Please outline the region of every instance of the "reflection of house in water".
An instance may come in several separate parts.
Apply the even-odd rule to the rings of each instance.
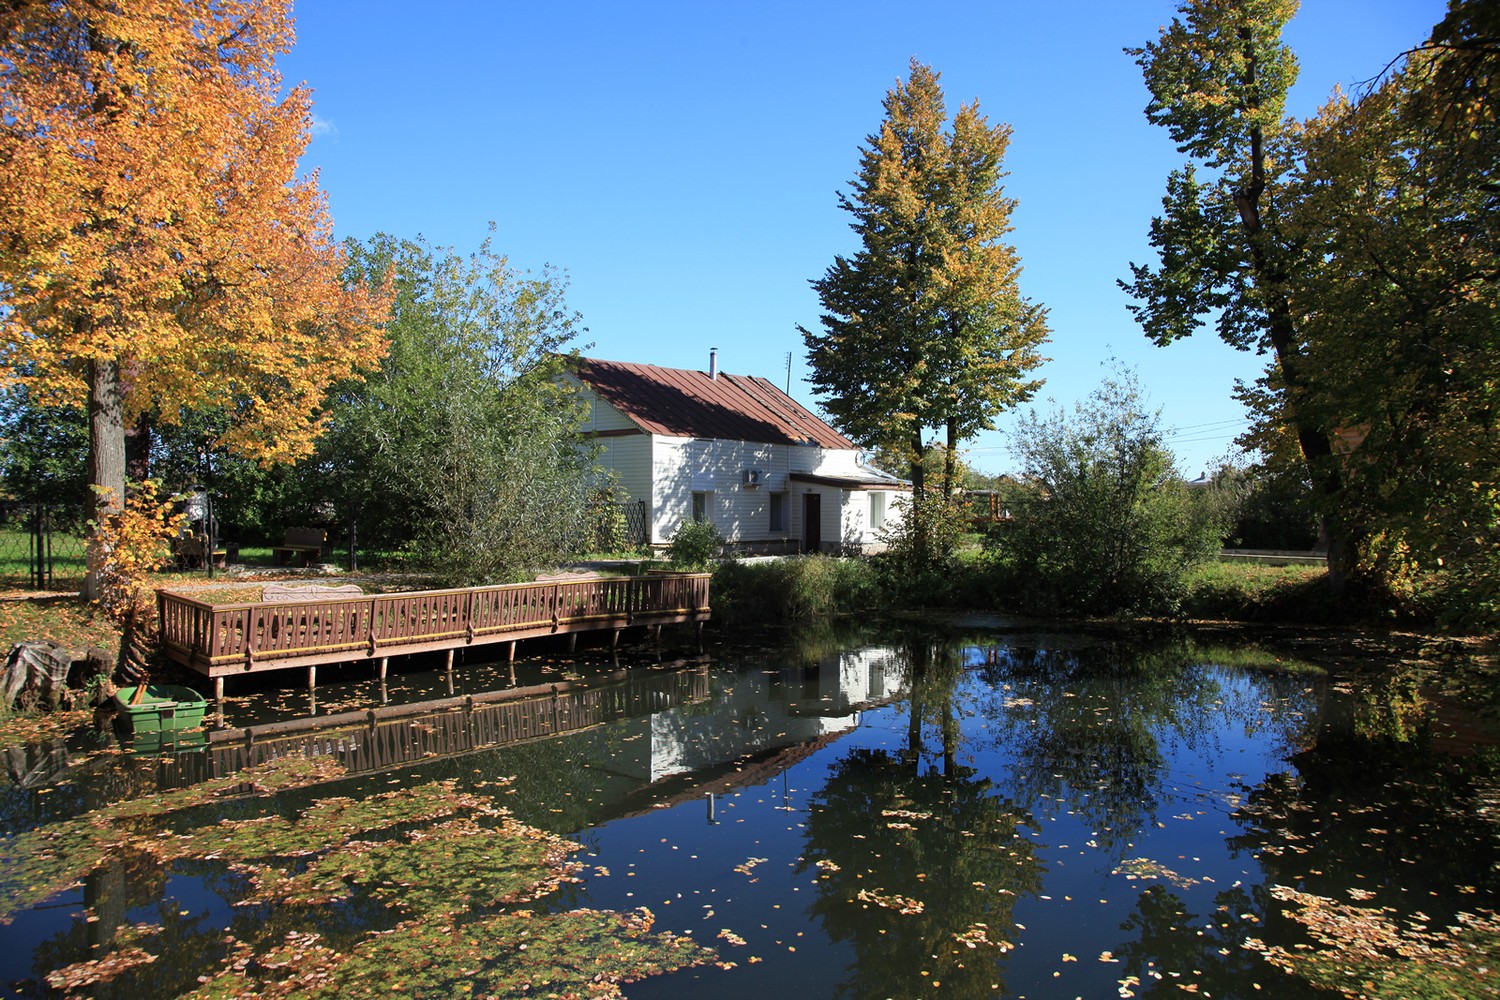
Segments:
[[[676,706],[626,725],[650,739],[633,740],[605,766],[611,770],[650,783],[683,774],[712,770],[807,743],[810,751],[858,725],[861,711],[895,701],[906,675],[905,661],[894,650],[874,648],[831,654],[809,664],[770,671],[716,672],[714,697],[707,703]]]
[[[601,673],[586,679],[491,692],[213,733],[195,751],[130,758],[155,789],[181,787],[285,756],[332,757],[350,774],[443,764],[443,760],[490,752],[501,755],[473,766],[474,773],[527,773],[525,758],[532,754],[563,756],[588,774],[587,824],[765,781],[856,728],[863,710],[889,704],[905,694],[907,660],[895,650],[877,648],[833,653],[797,665],[768,670],[748,661],[711,668],[700,659]]]

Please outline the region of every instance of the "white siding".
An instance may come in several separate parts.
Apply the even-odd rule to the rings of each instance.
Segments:
[[[617,483],[628,493],[631,500],[645,500],[651,503],[651,452],[649,436],[644,433],[620,437],[606,437],[596,440],[599,450],[596,460],[599,466],[614,472]]]
[[[708,516],[728,541],[743,544],[767,543],[795,548],[804,540],[804,497],[809,493],[820,494],[821,547],[829,551],[845,547],[867,548],[879,542],[869,522],[869,492],[790,480],[791,473],[846,477],[863,477],[856,452],[804,446],[653,436],[650,445],[652,543],[665,544],[691,515],[693,493],[708,493]],[[785,529],[772,531],[770,518],[771,494],[780,492],[785,496]],[[747,486],[743,480],[747,468],[761,471],[761,486]],[[615,439],[615,453],[624,455],[632,439]],[[887,524],[900,515],[888,499]]]
[[[586,432],[633,430],[638,430],[637,425],[615,407],[601,399],[592,389],[569,376],[570,380],[581,388],[583,398],[588,404],[589,412],[582,429]]]
[[[857,451],[813,446],[669,437],[645,434],[626,416],[584,385],[580,388],[590,410],[582,430],[595,435],[599,466],[612,471],[619,485],[635,500],[647,501],[651,543],[664,545],[691,514],[693,492],[708,493],[708,515],[729,542],[795,548],[804,540],[804,497],[809,493],[820,494],[820,534],[824,550],[852,547],[867,548],[878,542],[869,522],[869,492],[790,480],[791,473],[844,478],[863,477]],[[771,531],[771,494],[784,495],[784,529]],[[901,516],[894,500],[902,493],[892,493],[887,502],[887,525]],[[761,486],[747,486],[743,480],[747,468],[761,471]]]

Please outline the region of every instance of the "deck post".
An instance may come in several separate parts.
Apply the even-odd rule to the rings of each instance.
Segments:
[[[612,650],[618,649],[620,641],[622,630],[617,628],[612,631],[611,646]]]
[[[508,643],[507,658],[507,663],[513,663],[515,658],[516,648],[517,643],[514,639]]]
[[[568,650],[569,654],[573,654],[575,652],[577,643],[578,633],[576,632],[568,632]]]
[[[379,659],[377,667],[377,676],[383,686],[387,678],[388,657],[383,657]]]
[[[214,678],[214,690],[215,698],[220,710],[222,711],[224,698],[224,677],[220,675]]]
[[[309,665],[307,669],[307,685],[310,692],[315,688],[316,680],[316,665]]]

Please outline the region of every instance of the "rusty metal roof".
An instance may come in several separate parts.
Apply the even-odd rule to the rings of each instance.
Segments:
[[[708,438],[757,442],[814,445],[834,449],[854,449],[854,444],[764,378],[719,373],[714,379],[706,372],[583,358],[575,371],[580,380],[646,432],[670,436]]]

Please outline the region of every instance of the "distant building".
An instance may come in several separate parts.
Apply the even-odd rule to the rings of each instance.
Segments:
[[[575,373],[590,410],[583,432],[601,445],[599,461],[633,500],[645,502],[649,544],[667,544],[680,525],[691,519],[711,521],[734,546],[752,552],[823,552],[868,551],[880,546],[879,530],[903,514],[894,501],[910,488],[906,482],[862,464],[855,445],[764,378],[719,373],[712,354],[708,372],[583,358]]]

